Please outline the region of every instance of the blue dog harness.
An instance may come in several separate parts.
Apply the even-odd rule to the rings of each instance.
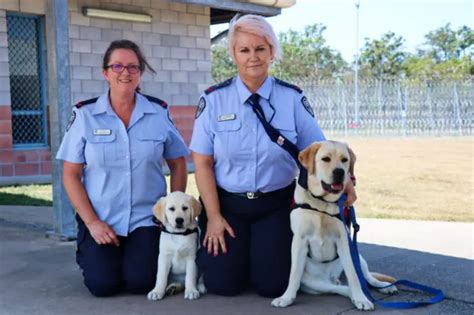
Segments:
[[[362,272],[357,244],[357,234],[360,228],[357,222],[354,207],[349,207],[349,221],[347,222],[344,213],[344,203],[347,197],[344,193],[338,201],[339,213],[340,220],[345,223],[346,227],[347,237],[351,255],[352,262],[363,291],[367,298],[378,305],[386,308],[407,309],[434,304],[440,302],[444,299],[444,294],[441,290],[406,280],[399,280],[385,287],[377,287],[377,289],[381,289],[395,285],[401,285],[427,293],[435,296],[425,301],[417,302],[407,302],[401,301],[389,302],[385,302],[381,300],[375,300],[371,294],[368,287],[369,285]],[[350,236],[350,228],[351,224],[353,229],[353,237]]]

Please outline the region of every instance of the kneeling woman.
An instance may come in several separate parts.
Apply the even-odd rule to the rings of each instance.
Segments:
[[[269,76],[268,71],[273,60],[282,54],[272,27],[261,16],[247,15],[232,23],[229,32],[229,52],[238,70],[238,76],[206,90],[199,102],[191,144],[196,171],[195,175],[198,188],[205,210],[200,218],[202,248],[198,252],[197,262],[203,273],[205,284],[209,292],[222,295],[235,295],[243,291],[250,283],[261,296],[274,297],[281,295],[287,287],[290,268],[290,250],[292,237],[290,227],[289,212],[295,186],[294,179],[298,172],[297,165],[288,152],[270,140],[258,115],[263,111],[263,118],[301,150],[314,141],[324,140],[324,136],[302,91],[297,87]]]
[[[152,207],[157,200],[166,194],[167,188],[162,169],[162,158],[166,160],[171,172],[171,191],[185,191],[187,176],[185,160],[188,150],[169,117],[166,103],[156,98],[137,93],[141,76],[147,67],[152,70],[136,44],[127,40],[113,41],[105,53],[101,72],[109,84],[109,92],[97,98],[78,103],[74,108],[67,130],[56,158],[63,160],[63,182],[69,198],[77,213],[78,231],[76,260],[83,271],[85,286],[96,296],[110,296],[123,290],[134,293],[145,294],[152,289],[155,283],[160,232],[152,221]]]

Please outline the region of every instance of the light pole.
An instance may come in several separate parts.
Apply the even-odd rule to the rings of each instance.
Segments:
[[[358,92],[359,62],[359,14],[360,0],[357,0],[355,4],[356,8],[356,46],[355,63],[354,76],[355,74],[354,83],[354,96],[355,124],[354,128],[358,128],[359,122],[359,111]]]

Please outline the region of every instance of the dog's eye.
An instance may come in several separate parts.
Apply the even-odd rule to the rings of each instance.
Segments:
[[[168,210],[173,211],[175,211],[175,208],[173,207],[169,207]]]
[[[188,207],[186,206],[182,206],[182,210],[184,211],[188,210]]]
[[[344,163],[348,162],[348,159],[347,158],[343,158],[340,160]]]
[[[330,162],[332,160],[328,157],[324,157],[323,159],[322,157],[322,161],[326,162]]]

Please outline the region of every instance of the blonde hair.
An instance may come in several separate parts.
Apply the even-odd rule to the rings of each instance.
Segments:
[[[235,46],[236,42],[237,33],[240,32],[248,33],[259,36],[265,39],[271,48],[272,58],[280,60],[282,59],[282,54],[279,42],[272,27],[262,16],[249,14],[241,17],[237,15],[231,20],[229,30],[228,36],[229,52],[233,60],[235,60],[234,51]]]

